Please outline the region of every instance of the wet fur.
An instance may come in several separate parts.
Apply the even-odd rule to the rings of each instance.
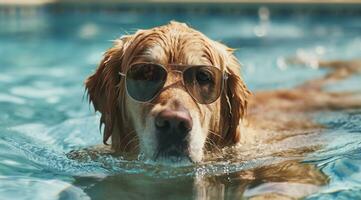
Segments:
[[[233,50],[217,42],[211,40],[202,34],[181,23],[171,22],[170,24],[149,30],[141,30],[132,35],[124,36],[115,42],[114,46],[105,53],[104,57],[95,73],[86,80],[85,85],[89,95],[89,100],[93,103],[95,110],[101,112],[101,120],[100,124],[104,125],[104,133],[103,142],[107,143],[111,137],[111,151],[122,154],[131,152],[139,153],[139,140],[134,123],[128,113],[129,109],[124,88],[124,81],[117,73],[125,70],[134,59],[131,55],[151,53],[153,52],[140,52],[149,43],[163,41],[162,45],[176,45],[176,49],[181,47],[176,42],[163,42],[168,39],[166,33],[172,31],[183,43],[182,48],[197,48],[203,46],[207,48],[201,50],[205,55],[195,55],[199,59],[206,59],[229,74],[225,89],[220,99],[215,103],[207,106],[212,107],[214,115],[209,120],[209,129],[214,131],[208,133],[205,148],[210,151],[237,144],[244,144],[271,143],[288,137],[313,131],[322,132],[323,126],[311,120],[310,113],[321,111],[360,108],[361,104],[360,97],[353,93],[338,93],[325,91],[323,87],[327,84],[339,81],[361,71],[361,60],[345,61],[319,61],[319,67],[328,68],[329,72],[326,76],[312,80],[292,89],[265,91],[249,92],[240,75],[240,64],[233,54]],[[243,190],[256,179],[277,182],[288,181],[321,185],[327,183],[327,178],[313,166],[292,162],[253,170],[248,173],[242,171],[237,175],[242,177],[242,173],[246,173],[250,181],[245,181]],[[181,51],[169,51],[167,55],[160,54],[158,59],[167,62],[188,63]],[[285,198],[280,194],[270,194],[256,197],[254,199]],[[204,179],[198,185],[203,192],[213,181]],[[288,59],[289,64],[306,64],[306,62],[297,58]],[[140,116],[146,114],[150,110],[145,104],[139,111]],[[166,99],[170,97],[171,92],[159,97]],[[193,36],[200,40],[189,42]],[[140,123],[144,123],[144,118],[140,117]],[[305,149],[297,153],[309,152]],[[164,49],[175,49],[168,46]],[[293,165],[287,168],[282,165]],[[304,175],[308,172],[308,177]]]
[[[161,63],[207,64],[219,67],[222,71],[226,71],[229,77],[220,99],[211,105],[188,105],[195,109],[198,107],[207,107],[202,110],[211,110],[213,113],[208,122],[200,121],[208,124],[211,134],[206,137],[213,142],[209,143],[221,147],[238,143],[240,140],[240,123],[245,115],[247,108],[247,101],[250,94],[240,76],[240,64],[233,54],[233,50],[220,43],[213,41],[209,39],[201,33],[190,28],[185,24],[174,22],[167,25],[148,30],[141,30],[132,35],[124,36],[115,42],[114,46],[105,53],[104,57],[95,73],[86,80],[85,85],[87,89],[90,101],[93,103],[95,110],[101,112],[101,120],[100,124],[104,126],[104,133],[103,142],[107,143],[108,139],[111,138],[111,145],[113,150],[127,152],[138,152],[140,144],[135,125],[141,123],[143,126],[145,122],[144,116],[150,112],[150,107],[155,105],[143,104],[137,113],[139,120],[135,121],[129,113],[129,110],[139,109],[137,105],[133,106],[126,97],[124,87],[124,80],[117,73],[126,71],[127,67],[136,60],[139,61],[138,57],[154,53],[147,50],[155,43],[165,49],[166,52],[160,51],[151,58]],[[158,104],[177,94],[174,92],[166,92],[158,98]],[[199,112],[201,119],[209,117]],[[193,99],[188,99],[186,103],[191,102]],[[206,148],[210,146],[205,145]]]
[[[341,80],[355,73],[360,72],[360,61],[319,61],[319,67],[329,68],[330,72],[324,77],[309,81],[293,89],[288,90],[260,91],[255,92],[251,95],[243,81],[240,75],[240,64],[233,54],[233,50],[220,43],[211,40],[199,32],[182,23],[172,22],[167,25],[148,30],[141,30],[132,35],[127,35],[115,41],[114,46],[105,53],[104,57],[95,73],[86,80],[85,85],[88,92],[90,102],[94,105],[95,110],[101,113],[101,125],[104,125],[104,133],[103,142],[106,143],[110,137],[112,149],[118,152],[137,151],[139,146],[136,133],[136,128],[132,125],[135,123],[128,114],[127,102],[124,87],[124,80],[118,75],[120,71],[124,72],[135,59],[134,55],[152,53],[143,50],[150,44],[155,43],[163,45],[169,55],[160,54],[156,56],[158,61],[169,63],[186,63],[191,59],[205,59],[213,65],[218,66],[223,70],[228,72],[229,76],[221,98],[215,103],[207,106],[214,107],[209,129],[213,132],[207,136],[212,144],[221,147],[242,143],[248,143],[254,140],[253,136],[262,139],[264,131],[283,131],[295,132],[299,130],[321,128],[322,126],[311,121],[307,116],[307,112],[326,110],[345,109],[360,106],[360,101],[352,93],[333,93],[322,90],[325,84]],[[194,48],[198,50],[199,46],[205,47],[195,52],[205,52],[201,55],[197,55],[192,58],[180,54],[186,52],[175,49]],[[289,64],[305,64],[305,62],[297,58],[288,59]],[[144,104],[141,110],[140,116],[144,116],[149,110],[149,105]],[[160,98],[169,99],[173,93],[168,93]],[[254,129],[261,134],[249,134],[249,132],[255,133]],[[292,118],[297,113],[297,119]],[[146,119],[139,117],[141,121]],[[179,39],[173,41],[174,37]]]

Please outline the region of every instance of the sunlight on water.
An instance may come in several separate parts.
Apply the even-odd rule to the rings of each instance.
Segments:
[[[210,14],[186,15],[167,13],[160,16],[155,13],[103,13],[100,18],[96,13],[56,13],[45,9],[31,17],[1,15],[0,22],[0,131],[0,199],[101,199],[105,197],[121,199],[141,199],[145,197],[152,199],[182,199],[210,197],[214,199],[250,197],[271,192],[300,197],[300,187],[309,195],[306,199],[361,199],[361,110],[327,113],[317,113],[313,118],[329,128],[326,133],[318,135],[311,134],[289,138],[269,145],[237,146],[224,149],[216,156],[196,165],[174,166],[162,165],[140,159],[130,161],[120,157],[92,155],[86,155],[80,160],[69,159],[66,153],[101,143],[102,139],[98,125],[99,117],[84,98],[83,80],[93,72],[103,53],[111,44],[111,40],[127,32],[133,32],[138,28],[146,28],[165,23],[172,19],[188,22],[193,26],[211,37],[237,49],[236,55],[243,64],[243,74],[247,83],[252,90],[283,88],[290,88],[306,80],[324,75],[325,71],[312,65],[312,60],[317,58],[334,59],[361,58],[360,16],[323,16],[303,15],[277,16],[265,7],[257,13],[237,16],[219,14],[215,16]],[[271,175],[279,173],[285,174],[298,170],[304,173],[311,173],[311,164],[330,177],[326,186],[320,183],[327,180],[316,172],[310,176],[317,177],[320,182],[314,183],[295,176],[301,183],[287,182]],[[355,76],[336,85],[330,85],[327,89],[334,91],[361,91],[360,76]],[[288,66],[284,59],[294,55],[303,56],[310,61],[310,67]],[[317,151],[306,156],[291,152],[313,146],[324,146]],[[255,171],[271,181],[246,186],[256,178]],[[152,18],[152,23],[143,19]]]

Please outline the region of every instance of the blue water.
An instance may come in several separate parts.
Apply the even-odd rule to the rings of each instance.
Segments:
[[[352,59],[361,57],[361,16],[357,15],[328,14],[322,15],[299,13],[283,15],[270,13],[261,15],[257,12],[248,15],[220,13],[198,13],[146,12],[86,12],[66,11],[58,12],[45,8],[33,13],[0,14],[0,199],[181,199],[202,198],[202,184],[196,181],[204,177],[215,178],[218,184],[209,186],[214,192],[213,197],[238,198],[267,191],[267,185],[263,184],[249,187],[242,193],[236,189],[243,183],[235,174],[240,171],[270,164],[279,158],[266,156],[240,161],[220,160],[197,166],[175,167],[160,166],[138,160],[129,161],[104,155],[96,160],[86,159],[80,162],[66,158],[66,152],[101,143],[102,137],[98,128],[99,117],[84,99],[83,80],[93,72],[104,51],[112,45],[111,41],[124,34],[166,23],[173,19],[187,23],[211,37],[237,49],[236,55],[244,65],[243,72],[246,83],[253,91],[263,89],[290,88],[306,80],[324,75],[327,71],[319,69],[288,66],[285,62],[285,57],[297,55],[309,58],[338,59]],[[329,113],[318,113],[314,119],[330,128],[319,139],[326,147],[302,159],[307,163],[312,163],[329,177],[329,183],[309,194],[308,199],[361,199],[361,110],[348,110]],[[328,86],[329,90],[361,92],[361,76],[357,75],[340,83]],[[288,188],[299,187],[285,182]]]

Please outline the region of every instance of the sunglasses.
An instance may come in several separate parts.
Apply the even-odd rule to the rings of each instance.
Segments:
[[[179,72],[182,76],[182,83],[189,94],[198,102],[202,104],[210,104],[217,100],[220,96],[227,78],[227,74],[222,72],[221,70],[213,66],[199,65],[185,65],[171,64],[170,66],[180,69],[173,69],[168,71],[165,67],[159,64],[151,63],[135,63],[124,73],[118,73],[125,78],[126,90],[129,96],[136,101],[141,102],[150,102],[158,96],[167,80],[168,73],[171,71]]]

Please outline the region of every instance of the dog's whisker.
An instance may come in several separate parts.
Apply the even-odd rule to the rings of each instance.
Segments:
[[[222,136],[221,136],[217,133],[211,130],[208,130],[208,132],[215,136],[220,137],[218,138],[223,139]]]
[[[128,139],[126,138],[132,134],[133,133],[137,131],[133,130],[128,132],[123,136],[123,137],[121,141],[122,142],[124,141],[122,140]]]
[[[158,159],[159,155],[160,157],[161,151],[158,149],[153,156],[154,161],[155,160]]]
[[[211,145],[209,146],[213,149],[216,149],[216,151],[221,151],[221,147],[220,149],[216,143],[214,143],[216,142],[210,139],[208,139],[204,142],[209,145]]]
[[[139,137],[135,136],[129,140],[127,144],[123,147],[123,150],[126,151],[128,146],[129,145],[138,140],[138,138]]]
[[[123,137],[122,138],[120,141],[120,144],[126,143],[124,142],[127,141],[129,142],[129,137],[132,137],[131,140],[134,136],[135,137],[133,133],[137,132],[135,130],[131,130],[133,131],[130,131]],[[122,150],[124,151],[125,149],[123,146]]]
[[[122,143],[127,140],[128,140],[127,144],[121,149],[124,151],[126,151],[127,146],[132,142],[135,142],[133,141],[138,140],[138,138],[136,134],[132,134],[140,131],[140,129],[133,129],[133,130],[128,132],[122,139],[120,142]],[[133,137],[129,139],[128,137]]]

